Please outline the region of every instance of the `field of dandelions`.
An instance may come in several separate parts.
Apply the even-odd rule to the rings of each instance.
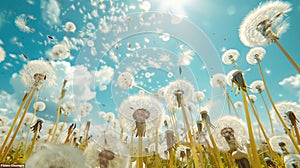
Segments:
[[[280,43],[280,36],[286,31],[288,24],[285,17],[291,10],[291,4],[283,1],[268,1],[249,12],[241,23],[239,30],[240,41],[246,46],[251,48],[243,59],[237,49],[229,49],[221,53],[222,65],[231,66],[236,69],[225,74],[221,73],[210,74],[210,87],[220,89],[225,98],[225,107],[230,112],[211,120],[210,108],[205,108],[201,104],[206,97],[205,92],[201,91],[190,81],[183,78],[177,78],[158,88],[158,92],[154,93],[146,89],[140,84],[133,71],[125,68],[131,61],[123,62],[124,67],[113,81],[114,87],[128,94],[123,98],[117,91],[115,96],[121,100],[115,112],[99,112],[99,117],[106,122],[94,128],[92,122],[86,117],[93,108],[91,103],[83,103],[78,108],[72,100],[70,92],[83,93],[87,96],[91,96],[84,86],[88,81],[88,77],[70,81],[68,77],[87,70],[83,67],[73,70],[74,74],[65,74],[64,81],[58,81],[57,73],[65,73],[53,67],[57,60],[63,60],[70,57],[70,45],[76,41],[68,40],[68,35],[76,31],[76,25],[72,22],[66,22],[64,26],[65,35],[64,42],[54,45],[51,51],[51,60],[40,59],[28,60],[27,56],[23,55],[27,62],[19,73],[22,85],[26,86],[18,108],[14,109],[14,117],[10,118],[4,115],[0,115],[0,163],[10,165],[24,164],[29,168],[126,168],[130,167],[145,168],[209,167],[214,168],[236,167],[241,168],[279,168],[283,167],[294,168],[300,167],[300,137],[298,126],[300,115],[300,104],[287,101],[277,103],[272,100],[272,94],[267,87],[273,83],[265,79],[263,69],[263,58],[269,55],[263,47],[267,45],[277,45],[281,51],[282,59],[287,59],[299,74],[300,68]],[[46,107],[45,102],[38,96],[44,89],[56,88],[54,93],[46,92],[49,99],[55,99],[57,108],[55,112],[56,116],[53,123],[46,123],[44,118],[37,117],[37,113],[44,111]],[[117,34],[129,31],[123,24],[110,24],[106,21],[131,22],[134,18],[124,16],[120,17],[113,16],[102,18],[100,27],[101,33],[113,32]],[[259,69],[258,80],[248,83],[243,71],[239,67],[237,59],[242,59],[248,62],[251,67]],[[34,17],[23,14],[16,17],[15,24],[22,32],[31,33],[36,30],[26,23]],[[189,50],[181,53],[183,57],[176,68],[176,72],[183,76],[191,59]],[[133,48],[133,44],[127,43],[122,46],[118,42],[114,42],[111,49],[108,43],[98,44],[109,50],[122,50],[122,47]],[[90,49],[91,55],[97,55],[97,51],[94,46],[100,39],[88,40],[86,44]],[[264,113],[268,114],[268,118],[262,118],[258,112],[256,105],[258,101],[264,103]],[[147,20],[145,16],[141,16],[140,21],[145,25],[157,24],[154,19]],[[98,71],[94,74],[102,79],[111,78],[111,73],[104,74]],[[166,42],[171,38],[169,33],[164,33],[159,37]],[[77,122],[70,121],[69,116],[73,113],[77,113],[78,118]],[[0,46],[0,62],[5,61],[5,52]],[[145,11],[149,10],[149,1],[144,1],[142,7]],[[168,56],[152,62],[154,68],[156,61],[168,62]],[[110,12],[122,12],[120,7],[111,8]],[[110,59],[118,61],[118,57],[110,53]],[[285,131],[281,134],[275,131],[275,126]],[[84,85],[82,87],[72,88],[73,83]],[[94,25],[90,23],[87,30],[93,31]],[[142,52],[159,52],[154,49],[146,50]],[[104,66],[105,72],[110,72],[110,67]],[[105,10],[105,5],[101,4],[98,9]],[[171,22],[180,22],[182,18],[177,18]],[[240,101],[233,101],[232,97],[238,97]],[[102,85],[100,89],[107,90],[106,85]],[[270,128],[263,127],[267,121]],[[129,91],[134,89],[138,91],[133,94]],[[144,75],[150,79],[151,73]],[[187,46],[179,45],[180,50]],[[99,82],[103,84],[107,84],[106,80]],[[100,59],[95,65],[102,64]],[[47,36],[51,41],[55,37]],[[255,127],[253,123],[259,123]],[[255,130],[257,126],[259,134]],[[150,39],[144,38],[146,42]]]

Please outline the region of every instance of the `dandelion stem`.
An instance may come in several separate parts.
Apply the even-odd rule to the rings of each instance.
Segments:
[[[121,127],[120,136],[120,140],[124,139],[123,138],[123,135],[124,131],[123,127]]]
[[[198,139],[199,143],[198,141],[199,144],[197,145],[198,153],[199,151],[200,161],[200,167],[204,167],[204,164],[203,155],[201,141],[201,137],[200,133],[197,133]]]
[[[249,102],[250,102],[250,106],[257,121],[261,131],[262,131],[264,137],[268,146],[269,151],[272,158],[273,159],[277,158],[276,157],[276,155],[272,149],[271,145],[270,144],[269,139],[261,122],[258,115],[255,107],[251,100],[250,96],[249,95],[247,91],[246,93],[247,97]]]
[[[58,124],[59,119],[60,117],[61,105],[62,99],[59,99],[58,103],[58,107],[56,119],[55,125],[54,125],[52,134],[50,142],[52,143],[54,139],[56,132]]]
[[[231,99],[229,95],[227,90],[226,89],[226,93],[229,101],[232,106],[233,109],[237,117],[239,118],[238,112],[234,105],[234,104]]]
[[[137,168],[143,168],[143,164],[142,149],[143,147],[142,136],[139,135],[138,138],[138,157],[137,164]]]
[[[174,157],[173,159],[174,152],[172,147],[170,148],[169,149],[169,168],[173,168],[174,166]]]
[[[247,100],[245,95],[245,91],[242,90],[242,94],[244,105],[244,111],[245,109],[247,123],[249,135],[251,148],[253,156],[253,167],[257,168],[261,168],[262,166],[261,167],[260,161],[256,148],[256,146],[253,133],[252,128],[253,130],[252,126],[250,116],[248,109]]]
[[[225,88],[226,100],[229,112],[230,115],[232,115],[232,111],[231,111],[229,99],[230,99],[228,93],[226,89]]]
[[[276,38],[274,41],[276,44],[284,54],[286,57],[298,72],[299,74],[300,72],[300,68],[297,64],[293,59],[287,52],[279,42]]]
[[[61,135],[63,130],[64,125],[65,126],[68,115],[64,115],[64,118],[63,123],[59,130],[59,133],[55,140],[56,143],[57,141]]]
[[[223,162],[222,164],[220,153],[218,149],[215,141],[212,135],[210,128],[210,125],[209,127],[207,122],[206,124],[207,126],[207,130],[209,134],[209,136],[213,146],[213,151],[215,154],[217,162],[219,166],[219,168],[223,168]]]
[[[299,131],[297,126],[297,122],[294,122],[293,125],[295,132],[298,142],[299,146],[300,144],[300,136]]]
[[[36,90],[34,87],[32,91],[31,91],[29,99],[26,105],[23,113],[18,124],[12,137],[2,156],[0,160],[1,163],[5,157],[6,157],[10,150],[16,137],[21,126],[27,112],[29,108],[34,95]]]
[[[190,142],[193,158],[194,164],[195,167],[199,167],[198,158],[196,152],[196,148],[194,140],[192,135],[191,132],[190,126],[188,121],[185,109],[185,107],[184,102],[182,97],[181,102],[181,107],[182,111],[185,124],[188,130],[188,135]],[[183,96],[182,94],[181,96]]]
[[[158,151],[158,129],[156,129],[155,145],[155,168],[159,168],[159,164]]]
[[[275,104],[271,96],[268,88],[266,84],[266,83],[262,69],[260,62],[260,60],[257,60],[259,68],[263,83],[264,83],[265,89],[269,99],[271,103],[273,108],[274,108],[275,112],[278,117],[280,121],[283,125],[285,129],[285,130],[290,138],[294,146],[297,151],[298,155],[300,152],[300,150],[298,145],[294,137],[291,133],[287,125],[282,117],[279,112],[275,105]]]
[[[270,113],[270,112],[269,108],[268,108],[265,100],[261,92],[260,95],[264,104],[265,107],[268,113],[269,118],[272,132],[272,135],[274,135],[274,127]]]
[[[21,112],[21,111],[23,108],[29,95],[30,93],[31,95],[32,89],[30,89],[30,91],[25,93],[24,97],[20,106],[17,112],[10,128],[6,136],[4,141],[3,142],[0,150],[0,154],[2,154],[2,153],[9,138],[15,125],[18,118]]]

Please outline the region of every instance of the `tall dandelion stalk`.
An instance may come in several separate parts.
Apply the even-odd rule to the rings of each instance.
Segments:
[[[50,142],[53,142],[54,140],[54,139],[56,132],[60,116],[61,112],[61,104],[67,90],[65,88],[67,81],[68,80],[64,80],[60,95],[58,102],[58,107],[56,119],[55,125],[54,125],[52,134]]]
[[[249,114],[247,99],[245,93],[247,92],[246,87],[247,87],[241,71],[237,71],[231,76],[233,76],[232,81],[233,88],[235,83],[237,85],[237,89],[238,91],[243,90],[241,91],[244,104],[244,111],[245,109],[247,123],[249,135],[251,148],[253,161],[253,167],[261,168],[262,167],[260,161],[257,150],[256,149],[256,144],[254,138],[253,129],[250,117],[250,112]]]

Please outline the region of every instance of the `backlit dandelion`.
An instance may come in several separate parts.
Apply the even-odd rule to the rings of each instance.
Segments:
[[[248,138],[247,133],[246,123],[244,122],[240,119],[236,117],[232,116],[224,116],[214,121],[215,128],[212,132],[213,135],[218,147],[221,151],[227,151],[231,150],[233,151],[238,149],[239,148],[243,149],[242,148],[246,145],[247,141]],[[226,132],[225,128],[226,129],[228,130]]]
[[[134,78],[132,74],[128,72],[124,72],[122,73],[118,76],[117,83],[119,87],[123,89],[127,89],[134,85]]]
[[[270,144],[271,146],[273,151],[277,153],[282,155],[291,154],[295,153],[294,149],[293,144],[289,138],[289,137],[285,135],[281,135],[279,136],[274,136],[270,138]]]
[[[291,5],[289,2],[277,1],[269,1],[262,4],[255,9],[250,12],[244,19],[240,26],[239,33],[239,37],[243,44],[249,47],[254,47],[268,45],[272,42],[276,43],[277,45],[285,55],[295,68],[300,73],[300,68],[297,64],[292,58],[285,50],[278,41],[280,35],[284,33],[287,29],[289,24],[284,20],[284,16],[291,11]]]
[[[247,62],[250,64],[257,64],[258,59],[260,62],[264,57],[266,53],[266,50],[264,48],[260,47],[253,47],[255,48],[251,48],[247,54],[246,57]]]
[[[50,64],[42,60],[34,60],[27,63],[20,72],[22,83],[29,88],[34,87],[38,89],[39,90],[45,87],[45,88],[53,86],[56,82],[55,83],[56,77],[56,75],[53,69]]]
[[[28,22],[30,18],[31,17],[27,17],[29,16],[25,14],[20,14],[22,15],[17,16],[15,20],[15,24],[22,32],[31,33],[35,31],[35,29],[28,26]]]
[[[200,91],[196,91],[193,95],[193,101],[196,102],[200,103],[201,102],[205,99],[205,95],[204,92]]]
[[[297,154],[289,154],[284,156],[284,160],[285,168],[296,168],[300,167],[300,156]]]
[[[210,85],[213,87],[218,88],[225,88],[226,86],[226,84],[227,80],[225,75],[224,74],[218,73],[219,74],[215,74],[211,77],[210,81]]]
[[[238,51],[234,49],[230,49],[226,51],[225,51],[222,56],[222,61],[223,63],[228,65],[233,64],[235,64],[240,55]]]
[[[46,107],[45,103],[41,101],[38,101],[33,104],[33,108],[37,111],[44,111]]]
[[[255,81],[254,81],[249,85],[251,86],[249,86],[252,93],[260,93],[265,89],[263,81],[259,80]]]

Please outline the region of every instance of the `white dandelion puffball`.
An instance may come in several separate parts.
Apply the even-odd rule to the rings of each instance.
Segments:
[[[199,103],[203,101],[205,97],[205,95],[203,91],[198,91],[194,93],[193,94],[193,101],[195,102],[199,102]]]
[[[220,73],[216,74],[215,74],[211,77],[210,81],[210,85],[213,87],[218,88],[224,88],[226,85],[227,80],[225,75]]]
[[[258,59],[260,62],[264,57],[266,53],[266,50],[264,48],[260,47],[253,47],[255,48],[251,48],[247,54],[246,57],[246,59],[248,63],[254,65],[252,64],[257,64],[258,62],[257,63]]]
[[[23,32],[27,33],[31,33],[35,31],[35,29],[28,26],[27,21],[28,23],[28,19],[30,19],[27,15],[23,14],[22,14],[18,16],[17,16],[15,20],[15,24],[18,28],[20,30]],[[33,18],[33,16],[30,17]]]
[[[44,111],[46,107],[45,103],[41,101],[38,101],[33,104],[33,108],[37,111]]]
[[[257,98],[255,95],[252,94],[250,95],[249,96],[250,99],[253,103],[256,102]]]
[[[56,75],[53,69],[50,64],[42,60],[34,60],[27,63],[20,72],[21,78],[22,81],[24,85],[30,88],[32,87],[36,87],[39,91],[42,87],[46,87],[45,88],[53,86],[55,83],[56,85]],[[42,78],[39,77],[42,76]]]
[[[224,116],[214,121],[214,124],[215,128],[212,132],[212,134],[215,140],[218,147],[221,151],[228,151],[231,149],[230,148],[227,142],[223,136],[222,136],[221,132],[224,128],[228,128],[229,127],[233,129],[235,139],[239,146],[241,146],[246,145],[248,137],[246,136],[248,135],[246,125],[242,120],[236,117],[232,116]]]
[[[287,12],[291,11],[291,5],[289,2],[277,1],[268,1],[263,3],[253,10],[245,17],[240,26],[239,32],[239,36],[241,41],[245,46],[252,47],[268,45],[270,43],[270,39],[268,39],[264,36],[260,30],[265,31],[271,30],[278,36],[285,32],[289,24],[283,18]]]
[[[105,119],[109,122],[113,122],[115,119],[115,114],[112,112],[108,112],[107,114],[106,112]]]
[[[82,104],[81,104],[78,109],[78,114],[83,117],[83,116],[87,116],[88,115],[91,110],[92,112],[93,106],[93,105],[87,102]]]
[[[90,168],[102,167],[109,168],[118,168],[116,167],[128,168],[130,163],[130,152],[128,146],[122,142],[121,142],[117,136],[104,134],[104,135],[99,136],[95,136],[97,137],[94,142],[89,143],[88,147],[84,150],[84,155],[86,159],[86,163],[89,167]]]
[[[23,124],[26,124],[27,125],[35,122],[36,118],[36,117],[37,116],[32,113],[28,113],[28,111],[25,115],[24,119],[23,120]]]
[[[163,123],[163,118],[165,113],[164,110],[162,103],[157,100],[156,98],[148,96],[142,95],[133,95],[124,100],[121,104],[118,110],[119,114],[119,119],[121,127],[127,130],[128,131],[134,131],[136,127],[136,122],[145,122],[146,126],[146,134],[150,134],[161,127]]]
[[[72,112],[74,111],[76,106],[74,102],[70,101],[66,101],[68,102],[64,102],[61,106],[62,112],[62,114],[67,115],[68,115]]]
[[[238,51],[234,49],[230,49],[226,51],[225,51],[222,56],[222,62],[225,64],[229,65],[237,61],[237,60],[239,56],[240,55]]]
[[[62,60],[68,58],[70,55],[70,50],[65,45],[61,44],[58,44],[54,46],[53,47],[51,51],[51,58],[54,60]]]
[[[277,136],[274,136],[269,139],[270,143],[270,145],[273,151],[277,153],[282,155],[283,154],[291,153],[295,153],[293,144],[289,137],[286,135],[281,135]]]
[[[257,81],[253,81],[250,85],[249,87],[250,87],[251,92],[256,94],[257,93],[261,93],[265,88],[263,81],[259,80],[255,80]]]
[[[282,117],[287,125],[290,126],[292,126],[291,120],[289,119],[288,112],[293,112],[293,113],[298,121],[300,118],[300,105],[295,102],[292,102],[284,101],[276,104],[276,107]],[[275,117],[276,120],[274,124],[280,124],[278,117]],[[270,113],[271,113],[271,116],[275,116],[275,112],[273,108]]]
[[[127,89],[133,86],[134,84],[134,77],[131,73],[127,72],[124,72],[122,73],[118,76],[117,83],[118,86],[123,89]]]
[[[77,149],[73,147],[65,145],[63,145],[45,144],[41,146],[41,149],[36,151],[26,162],[26,167],[37,167],[41,168],[58,167],[86,168],[85,163],[85,161],[83,157]]]
[[[285,155],[284,158],[285,168],[291,168],[300,167],[300,158],[299,154],[287,154],[289,155]]]
[[[6,53],[4,49],[1,47],[0,48],[0,63],[4,61],[6,57]]]
[[[194,88],[192,84],[189,82],[185,80],[180,80],[182,79],[171,82],[166,86],[165,97],[164,97],[167,103],[174,103],[175,101],[175,105],[177,103],[177,99],[174,93],[175,91],[179,90],[183,91],[183,97],[186,102],[191,100],[193,97],[194,92]]]

